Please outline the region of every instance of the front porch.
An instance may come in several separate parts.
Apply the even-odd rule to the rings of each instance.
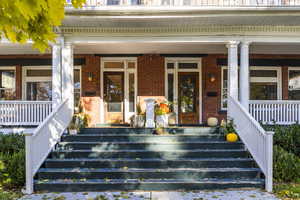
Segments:
[[[74,64],[73,77],[75,108],[82,102],[84,110],[91,118],[90,127],[106,124],[129,124],[131,117],[137,113],[137,105],[147,98],[165,99],[173,103],[173,111],[176,116],[176,125],[206,124],[208,117],[217,117],[220,121],[226,118],[227,108],[228,77],[236,76],[236,72],[228,70],[228,61],[226,53],[226,45],[219,42],[215,43],[200,42],[195,43],[162,43],[158,46],[148,42],[131,44],[127,43],[118,43],[120,50],[115,49],[115,54],[111,54],[111,50],[104,51],[103,48],[107,43],[89,43],[74,41]],[[240,60],[239,81],[233,83],[232,87],[236,93],[239,89],[238,97],[253,117],[259,122],[266,123],[290,124],[299,122],[300,110],[300,92],[299,88],[300,60],[298,55],[292,54],[298,45],[285,44],[280,55],[276,49],[278,44],[271,44],[251,43],[249,52],[249,44],[242,42],[227,50],[235,49],[240,57],[235,59]],[[53,83],[57,83],[57,73],[64,73],[56,70],[55,62],[55,48],[53,48],[53,55],[42,55],[30,56],[13,54],[0,57],[0,68],[2,84],[0,98],[0,126],[37,126],[53,111],[53,105],[62,94],[54,93],[56,88],[61,88]],[[185,81],[190,81],[189,90],[185,88]],[[86,54],[88,48],[92,54]],[[186,101],[192,102],[189,106]],[[28,45],[28,51],[32,51]],[[143,51],[146,53],[136,54]],[[240,50],[236,49],[240,45]]]

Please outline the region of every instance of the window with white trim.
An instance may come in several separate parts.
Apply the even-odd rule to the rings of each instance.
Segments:
[[[289,68],[288,71],[288,94],[289,100],[300,100],[300,68]]]
[[[251,67],[250,70],[250,100],[274,100],[281,99],[281,68],[279,67]],[[223,66],[222,68],[221,97],[221,109],[226,111],[227,107],[227,101],[228,87],[227,88],[228,81],[228,75],[227,66]]]
[[[15,94],[16,87],[15,82],[16,84],[15,68],[0,68],[0,100],[12,100],[16,99],[16,92]]]

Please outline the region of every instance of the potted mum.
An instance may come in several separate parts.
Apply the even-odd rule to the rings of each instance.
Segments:
[[[170,103],[165,101],[166,102],[157,103],[155,106],[156,123],[156,126],[159,127],[167,127],[168,125],[168,114],[170,111]]]

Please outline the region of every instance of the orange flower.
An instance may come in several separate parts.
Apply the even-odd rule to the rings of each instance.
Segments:
[[[160,103],[160,109],[161,109],[163,113],[169,113],[169,106],[168,105],[164,103]]]

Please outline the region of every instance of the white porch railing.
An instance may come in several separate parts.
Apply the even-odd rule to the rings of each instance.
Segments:
[[[273,161],[273,132],[268,132],[264,130],[261,126],[248,112],[239,102],[235,100],[230,96],[228,99],[228,115],[233,121],[236,126],[236,130],[239,136],[253,157],[264,174],[266,180],[265,187],[268,192],[272,191],[272,184],[273,184],[272,180],[273,168],[272,169]]]
[[[52,109],[52,102],[50,101],[0,101],[0,125],[9,125],[13,126],[26,125],[38,125],[51,113]]]
[[[273,124],[273,123],[285,125],[296,123],[300,123],[300,101],[283,101],[279,100],[271,101],[263,101],[259,100],[257,101],[250,101],[249,107],[249,111],[252,116],[259,122],[266,124]]]
[[[72,118],[73,112],[73,107],[69,105],[69,100],[65,100],[53,110],[49,116],[43,121],[33,133],[29,134],[25,134],[26,148],[26,193],[31,194],[33,191],[33,180],[34,176],[50,152],[60,139],[63,133],[66,129],[70,122]]]

